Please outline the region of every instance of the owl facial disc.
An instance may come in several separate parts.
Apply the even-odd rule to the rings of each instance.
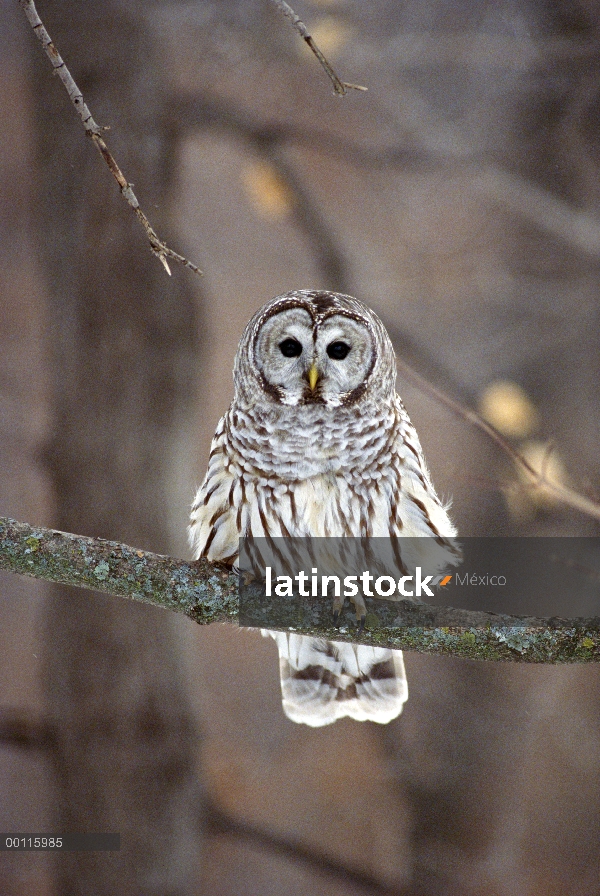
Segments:
[[[332,407],[349,404],[363,393],[374,365],[375,347],[372,331],[359,315],[338,307],[324,314],[306,301],[289,304],[279,310],[276,305],[258,329],[254,344],[254,359],[263,389],[272,398],[285,405],[320,404]]]

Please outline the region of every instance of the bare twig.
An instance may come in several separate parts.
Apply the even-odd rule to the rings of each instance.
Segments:
[[[547,476],[544,467],[539,471],[534,468],[519,451],[515,448],[492,426],[475,411],[464,406],[439,389],[398,358],[397,365],[400,371],[422,391],[432,396],[435,400],[449,408],[455,415],[467,421],[482,431],[498,445],[527,477],[535,487],[544,489],[560,502],[600,521],[600,504]]]
[[[60,78],[72,102],[80,117],[85,130],[102,156],[118,184],[122,195],[133,210],[145,231],[153,253],[162,263],[167,273],[171,274],[167,258],[171,259],[189,268],[197,274],[202,273],[197,266],[168,247],[157,235],[141,208],[131,186],[120,169],[101,135],[105,128],[100,127],[94,120],[78,87],[52,41],[38,14],[33,0],[18,0],[29,22],[49,58],[55,72]]]
[[[338,76],[322,52],[316,44],[309,32],[306,26],[299,18],[291,7],[283,0],[271,0],[275,5],[291,22],[293,26],[307,44],[322,66],[333,84],[334,92],[336,95],[343,96],[347,94],[347,90],[350,89],[361,91],[368,91],[366,87],[342,81]]]
[[[216,836],[226,836],[246,841],[253,845],[295,862],[300,863],[321,875],[343,882],[354,889],[358,888],[374,896],[401,896],[406,890],[387,885],[373,875],[355,868],[348,867],[326,853],[308,847],[298,841],[292,840],[231,816],[209,801],[204,807],[205,822],[207,826],[207,833]]]
[[[296,606],[286,598],[270,597],[267,607],[258,587],[255,596],[245,596],[245,609],[259,627],[319,636],[326,639],[486,660],[503,660],[540,663],[600,662],[600,618],[573,619],[520,617],[400,602],[396,603],[377,601],[375,626],[367,619],[367,629],[359,633],[352,627],[350,608],[341,628],[333,626],[330,606],[320,598],[305,598],[305,609],[299,617]],[[201,560],[191,563],[139,550],[119,543],[69,534],[0,518],[0,568],[57,583],[66,584],[141,601],[182,613],[200,624],[223,622],[239,623],[238,578],[220,565]]]

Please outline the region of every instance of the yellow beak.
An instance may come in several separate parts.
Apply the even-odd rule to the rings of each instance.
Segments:
[[[308,379],[311,391],[314,391],[318,380],[319,375],[315,364],[313,363],[308,371]]]

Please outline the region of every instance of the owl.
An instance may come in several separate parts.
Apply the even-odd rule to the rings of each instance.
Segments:
[[[432,484],[416,432],[395,389],[396,373],[395,354],[387,331],[375,313],[355,298],[333,292],[300,290],[271,299],[252,317],[242,336],[234,363],[234,400],[217,427],[211,448],[207,473],[193,503],[189,533],[194,556],[237,565],[240,537],[353,537],[430,536],[441,549],[440,563],[456,563],[455,529]],[[344,716],[384,723],[398,716],[408,695],[402,651],[324,640],[290,633],[262,632],[275,638],[279,650],[283,709],[290,719],[318,728]],[[358,617],[364,622],[364,604],[360,596],[355,601]]]

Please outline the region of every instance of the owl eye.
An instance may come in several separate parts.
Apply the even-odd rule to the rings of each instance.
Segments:
[[[337,341],[329,344],[327,347],[327,355],[334,360],[342,360],[346,358],[352,347],[341,341]]]
[[[284,357],[289,358],[299,357],[302,352],[302,344],[293,338],[287,338],[279,344],[279,348]]]

